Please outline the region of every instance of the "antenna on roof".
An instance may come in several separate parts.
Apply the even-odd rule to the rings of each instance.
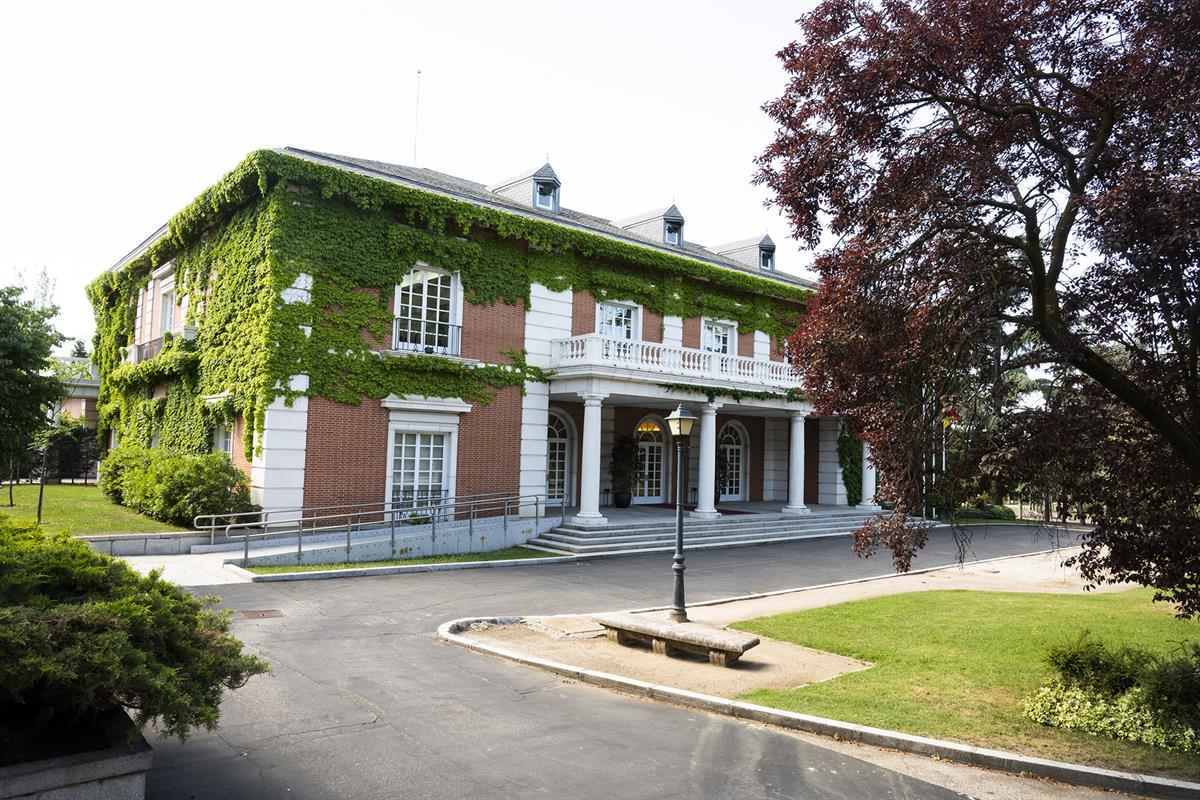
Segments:
[[[416,74],[416,94],[414,116],[413,156],[413,167],[417,166],[417,150],[419,127],[419,108],[420,96],[421,74],[421,69],[418,68]]]

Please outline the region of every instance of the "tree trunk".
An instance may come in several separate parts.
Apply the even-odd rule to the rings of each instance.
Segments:
[[[14,482],[16,471],[16,464],[15,459],[10,459],[10,463],[8,487],[8,507],[12,507],[16,504],[14,502],[13,491]]]
[[[42,459],[42,468],[39,477],[39,488],[37,508],[37,522],[40,526],[43,516],[43,501],[49,449],[49,440],[43,450]]]

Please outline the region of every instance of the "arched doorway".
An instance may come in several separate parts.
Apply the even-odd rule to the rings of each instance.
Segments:
[[[718,438],[717,456],[718,478],[717,493],[719,501],[741,501],[747,499],[747,491],[748,437],[740,425],[730,422],[723,427]]]
[[[547,466],[546,479],[547,505],[570,505],[573,498],[572,471],[574,444],[571,426],[567,419],[557,411],[549,411],[547,434]]]
[[[633,503],[662,503],[666,501],[666,435],[664,425],[654,417],[646,417],[638,425],[634,434],[639,450],[639,478],[634,487]]]

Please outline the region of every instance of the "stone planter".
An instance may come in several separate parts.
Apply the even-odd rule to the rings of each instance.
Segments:
[[[153,755],[151,747],[135,728],[124,710],[118,709],[105,715],[102,721],[102,730],[109,744],[108,748],[0,767],[0,800],[12,798],[36,800],[143,800],[145,792],[145,776],[151,765]]]

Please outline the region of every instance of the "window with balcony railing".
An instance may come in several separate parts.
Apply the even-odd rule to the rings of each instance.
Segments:
[[[461,351],[461,326],[456,324],[458,287],[456,275],[446,272],[418,266],[410,271],[396,288],[392,349],[443,355],[459,355]]]

